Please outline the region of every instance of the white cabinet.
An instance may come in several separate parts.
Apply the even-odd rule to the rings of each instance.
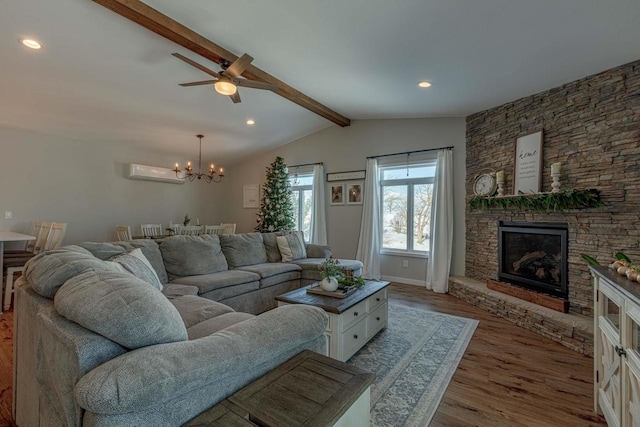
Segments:
[[[594,406],[596,411],[603,414],[609,426],[640,427],[640,284],[628,280],[605,268],[593,267],[591,269],[594,279]]]

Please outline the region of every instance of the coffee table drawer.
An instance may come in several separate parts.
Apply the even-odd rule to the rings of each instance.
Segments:
[[[343,330],[347,330],[350,326],[366,317],[367,313],[367,300],[364,300],[350,308],[342,314],[344,321],[343,326]]]
[[[387,304],[385,303],[380,306],[373,312],[369,314],[366,321],[367,325],[367,337],[370,338],[374,335],[387,324]]]
[[[385,288],[368,298],[369,304],[369,313],[370,313],[377,309],[380,305],[384,304],[387,300],[387,292],[386,288]]]
[[[356,351],[366,343],[367,339],[366,333],[367,321],[361,321],[353,326],[349,329],[343,333],[342,337],[344,348],[344,354],[346,358],[350,357]]]

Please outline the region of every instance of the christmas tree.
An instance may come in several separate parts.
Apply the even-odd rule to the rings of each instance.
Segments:
[[[255,230],[261,232],[270,232],[284,230],[292,230],[295,226],[292,205],[292,194],[290,186],[288,170],[283,158],[277,156],[275,160],[267,169],[266,176],[260,209]]]

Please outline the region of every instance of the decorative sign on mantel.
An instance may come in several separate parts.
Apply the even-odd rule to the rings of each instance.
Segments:
[[[516,140],[515,159],[514,195],[539,193],[541,189],[542,153],[542,131],[536,133],[520,137]]]
[[[353,171],[337,173],[327,173],[326,178],[327,182],[340,181],[352,180],[365,179],[366,171],[363,170],[359,171]]]

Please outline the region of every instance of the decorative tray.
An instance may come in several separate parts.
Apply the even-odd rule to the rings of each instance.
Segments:
[[[345,287],[340,287],[335,291],[331,292],[323,290],[319,284],[314,286],[307,289],[307,293],[309,293],[337,298],[345,298],[357,290],[357,287],[353,286]]]

